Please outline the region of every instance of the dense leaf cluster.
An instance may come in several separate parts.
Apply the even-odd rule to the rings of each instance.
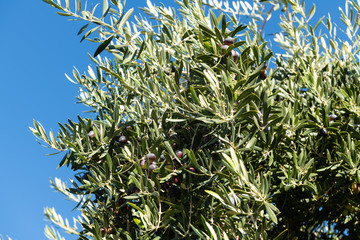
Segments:
[[[262,39],[239,23],[235,16],[217,15],[212,11],[205,11],[200,1],[178,1],[180,18],[172,8],[156,7],[150,3],[142,11],[151,16],[153,23],[135,16],[136,23],[128,23],[132,10],[125,11],[121,1],[104,1],[101,18],[96,18],[93,12],[82,10],[78,0],[74,12],[67,1],[65,6],[50,0],[44,1],[61,10],[60,14],[90,21],[79,31],[80,35],[93,23],[98,25],[84,34],[84,39],[97,30],[100,36],[91,40],[100,43],[92,60],[96,67],[89,67],[87,76],[74,71],[72,81],[80,85],[81,91],[79,101],[91,108],[96,117],[92,119],[83,118],[60,125],[60,131],[56,139],[51,131],[47,136],[41,124],[35,122],[31,131],[52,148],[66,153],[60,164],[71,167],[76,173],[70,189],[58,182],[53,184],[54,188],[77,201],[81,214],[79,231],[60,221],[55,212],[48,208],[47,215],[49,219],[69,232],[78,234],[81,239],[313,239],[327,236],[334,238],[358,235],[359,169],[359,109],[360,104],[359,71],[352,52],[344,50],[334,57],[324,40],[315,35],[315,29],[303,24],[295,30],[290,24],[305,23],[308,15],[303,14],[303,7],[296,1],[273,1],[282,6],[287,14],[282,26],[286,36],[276,36],[287,53],[276,59],[276,64],[268,73],[267,64],[274,58],[265,43],[257,43]],[[46,234],[51,239],[58,239],[55,232],[47,227]],[[348,1],[346,6],[355,11],[359,6]],[[95,56],[106,52],[113,58]],[[323,40],[323,52],[317,45]],[[159,26],[150,27],[155,21]]]

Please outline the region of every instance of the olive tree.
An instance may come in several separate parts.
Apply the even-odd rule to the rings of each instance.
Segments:
[[[177,9],[148,2],[142,10],[148,17],[132,16],[133,9],[127,9],[124,0],[102,0],[102,9],[86,9],[80,0],[73,5],[68,1],[42,0],[59,10],[58,14],[87,22],[78,32],[86,39],[98,44],[86,74],[75,69],[69,79],[80,88],[78,102],[89,107],[91,116],[59,124],[59,133],[47,132],[36,120],[31,130],[43,144],[64,155],[58,167],[68,166],[75,172],[70,187],[57,178],[51,181],[52,187],[74,201],[80,213],[73,226],[52,208],[45,208],[45,214],[49,221],[81,239],[342,239],[359,237],[359,186],[360,181],[359,156],[360,91],[359,84],[359,1],[346,0],[344,10],[340,7],[342,23],[340,27],[329,17],[310,22],[315,12],[315,4],[307,12],[304,1],[295,0],[255,1],[250,3],[242,1],[192,0],[176,0]],[[266,38],[266,23],[277,9],[281,9],[279,24],[282,30],[272,39]],[[46,227],[45,234],[50,239],[65,239],[52,227]],[[279,46],[278,52],[270,48],[267,41]]]

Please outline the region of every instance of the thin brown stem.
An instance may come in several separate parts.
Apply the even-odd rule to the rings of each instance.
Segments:
[[[274,5],[273,5],[267,14],[265,19],[264,20],[260,30],[259,34],[261,37],[266,23],[268,20],[268,19],[272,12],[274,8]]]

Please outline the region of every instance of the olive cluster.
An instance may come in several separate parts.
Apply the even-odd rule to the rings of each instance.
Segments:
[[[100,229],[102,235],[113,235],[122,236],[122,230],[132,224],[137,210],[132,207],[133,204],[141,208],[141,197],[147,195],[146,190],[140,189],[130,182],[130,176],[136,176],[139,181],[143,178],[143,182],[152,181],[160,183],[154,188],[159,194],[163,211],[171,210],[171,206],[166,202],[182,204],[186,204],[193,192],[188,186],[203,182],[208,177],[199,166],[195,166],[187,155],[186,148],[195,151],[199,149],[207,149],[211,151],[219,148],[220,142],[211,132],[209,126],[201,125],[195,127],[192,125],[200,123],[184,123],[164,126],[161,141],[152,138],[147,129],[137,124],[131,126],[121,127],[113,133],[114,137],[108,139],[104,144],[108,148],[93,155],[83,169],[82,176],[78,177],[79,182],[84,185],[79,187],[85,189],[94,181],[101,185],[101,182],[108,182],[109,178],[97,176],[99,172],[105,173],[109,166],[106,158],[110,156],[112,160],[113,168],[111,179],[111,195],[109,199],[109,190],[102,186],[94,191],[87,191],[83,193],[93,195],[94,203],[99,207],[97,216],[103,224]],[[122,156],[125,148],[130,149],[134,154],[134,160],[130,161]],[[90,129],[88,136],[100,149],[105,148],[96,140],[94,131]],[[204,200],[199,196],[192,196],[193,203]],[[201,195],[201,191],[197,191],[197,195]],[[170,145],[171,150],[164,145]]]
[[[221,45],[221,48],[224,53],[229,47],[230,46],[234,44],[234,38],[230,37],[228,37],[224,39],[223,45]],[[240,56],[240,55],[236,50],[232,49],[231,51],[231,55],[233,58],[234,62],[237,62],[239,60]]]

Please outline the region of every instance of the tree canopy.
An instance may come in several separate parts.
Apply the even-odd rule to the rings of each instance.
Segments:
[[[39,122],[34,121],[32,131],[42,143],[64,155],[59,165],[70,167],[75,173],[69,187],[59,179],[52,180],[52,186],[73,201],[81,213],[74,226],[63,220],[54,208],[45,208],[45,215],[53,223],[81,239],[353,239],[359,236],[359,185],[360,181],[359,156],[360,91],[359,78],[359,22],[360,2],[346,0],[344,10],[340,8],[343,27],[336,25],[329,16],[309,24],[315,12],[315,4],[308,12],[305,8],[305,1],[285,0],[243,2],[234,1],[232,6],[224,1],[177,0],[178,9],[149,2],[142,10],[148,17],[132,16],[133,9],[128,9],[122,0],[104,0],[101,4],[89,9],[79,0],[73,5],[68,1],[42,0],[58,10],[60,15],[88,22],[78,31],[82,38],[97,43],[98,47],[91,57],[92,64],[84,75],[75,69],[72,76],[66,76],[81,89],[78,102],[90,108],[89,118],[80,118],[59,124],[59,133],[46,132]],[[272,40],[265,37],[266,23],[273,12],[281,10],[280,31]],[[63,239],[53,227],[47,227],[44,232],[49,239]],[[267,41],[278,44],[280,50],[271,48]]]

